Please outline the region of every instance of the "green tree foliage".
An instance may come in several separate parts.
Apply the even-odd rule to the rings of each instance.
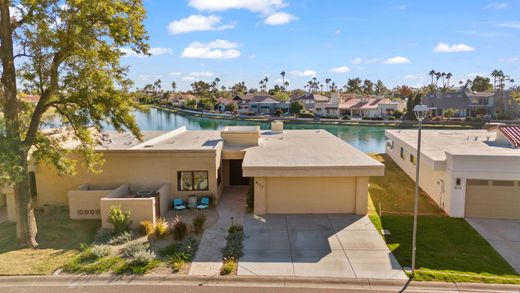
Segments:
[[[362,84],[362,82],[360,78],[351,78],[353,79],[348,79],[346,87],[346,91],[349,93],[356,93],[358,94],[362,92],[361,82]]]
[[[288,94],[285,92],[279,91],[275,93],[274,96],[279,102],[286,102],[290,99]]]
[[[236,112],[237,110],[237,105],[234,103],[230,103],[226,105],[226,111],[232,112]]]
[[[381,80],[378,80],[375,85],[375,88],[374,93],[377,95],[384,95],[388,93],[388,89]]]
[[[373,94],[374,92],[374,83],[371,81],[367,79],[366,78],[363,82],[362,92],[365,94]]]
[[[417,119],[413,110],[415,106],[421,104],[422,93],[418,92],[417,93],[413,93],[408,96],[407,105],[407,109],[406,116],[407,120],[417,120]]]
[[[477,75],[473,80],[471,83],[471,90],[474,91],[478,92],[491,91],[493,90],[493,86],[491,83],[491,82],[490,78],[486,77],[479,76]]]
[[[129,129],[137,138],[142,137],[131,113],[135,105],[128,92],[132,82],[126,78],[127,68],[120,65],[120,57],[124,55],[122,48],[128,48],[139,54],[148,54],[147,35],[144,26],[145,10],[141,0],[125,0],[67,1],[51,0],[40,1],[21,0],[17,1],[0,1],[0,55],[2,66],[1,86],[4,94],[0,99],[0,103],[5,115],[4,135],[0,136],[0,168],[14,187],[17,204],[17,235],[21,246],[37,246],[36,238],[37,230],[28,184],[28,159],[30,152],[35,160],[55,167],[60,174],[75,172],[75,161],[68,156],[68,150],[62,149],[61,138],[40,133],[40,124],[42,116],[51,109],[70,126],[69,138],[79,141],[77,151],[83,154],[84,164],[89,170],[96,170],[102,161],[100,155],[93,150],[97,142],[89,128],[101,130],[109,123],[118,131]],[[22,85],[26,91],[39,95],[40,99],[36,106],[28,106],[17,99],[18,85]]]
[[[295,101],[291,103],[290,109],[290,113],[293,114],[297,115],[299,114],[303,111],[304,107],[304,105],[299,101]]]
[[[241,81],[232,86],[230,90],[235,95],[242,95],[247,93],[248,91],[247,87],[246,86],[244,81]]]
[[[214,92],[214,88],[215,87],[210,84],[203,81],[198,81],[191,84],[192,89],[191,93],[200,98],[210,98]]]

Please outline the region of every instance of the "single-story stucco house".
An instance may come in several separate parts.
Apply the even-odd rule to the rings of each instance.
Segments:
[[[367,214],[368,176],[381,176],[385,173],[383,165],[325,130],[284,130],[282,122],[273,122],[271,130],[262,130],[257,126],[236,126],[213,131],[189,131],[183,127],[170,131],[144,131],[144,142],[138,142],[130,134],[112,132],[101,134],[98,151],[103,153],[105,161],[102,174],[88,173],[79,163],[76,176],[61,176],[52,168],[45,165],[34,166],[32,176],[37,206],[52,205],[69,206],[71,218],[106,218],[108,206],[119,203],[124,208],[131,209],[136,216],[133,222],[157,217],[169,209],[173,199],[180,198],[187,199],[190,195],[212,196],[217,203],[225,186],[248,185],[250,180],[254,180],[255,214],[278,213],[344,213]],[[142,198],[132,196],[141,190],[154,190],[157,196]],[[14,203],[12,193],[8,205],[10,218],[14,219]]]
[[[520,126],[510,125],[499,125],[486,130],[423,130],[422,135],[419,185],[447,214],[453,217],[498,218],[507,219],[520,219],[520,147]],[[417,146],[417,130],[386,130],[387,141],[386,148],[387,153],[414,181],[415,177]]]

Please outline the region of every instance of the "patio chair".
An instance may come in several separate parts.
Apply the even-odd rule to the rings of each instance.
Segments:
[[[175,199],[172,204],[175,211],[181,211],[186,209],[187,207],[185,203],[182,199]]]
[[[202,197],[200,201],[196,207],[197,209],[201,210],[205,210],[209,208],[209,197]]]

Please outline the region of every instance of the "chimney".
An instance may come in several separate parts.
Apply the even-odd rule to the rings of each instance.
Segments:
[[[283,122],[281,121],[276,121],[276,120],[271,122],[271,131],[274,133],[283,133]]]
[[[330,104],[338,104],[339,102],[339,92],[334,92],[336,91],[332,92],[331,93]]]

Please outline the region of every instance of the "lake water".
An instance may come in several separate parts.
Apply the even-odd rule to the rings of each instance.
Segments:
[[[271,124],[256,122],[203,118],[190,116],[185,116],[159,109],[153,108],[146,112],[135,112],[135,116],[138,124],[142,130],[171,130],[185,125],[188,130],[217,130],[227,126],[250,125],[258,125],[263,129],[269,129]],[[284,129],[324,129],[361,150],[368,153],[383,153],[385,150],[385,140],[384,127],[361,126],[356,126],[342,125],[344,126],[328,125],[298,124],[285,124]]]

